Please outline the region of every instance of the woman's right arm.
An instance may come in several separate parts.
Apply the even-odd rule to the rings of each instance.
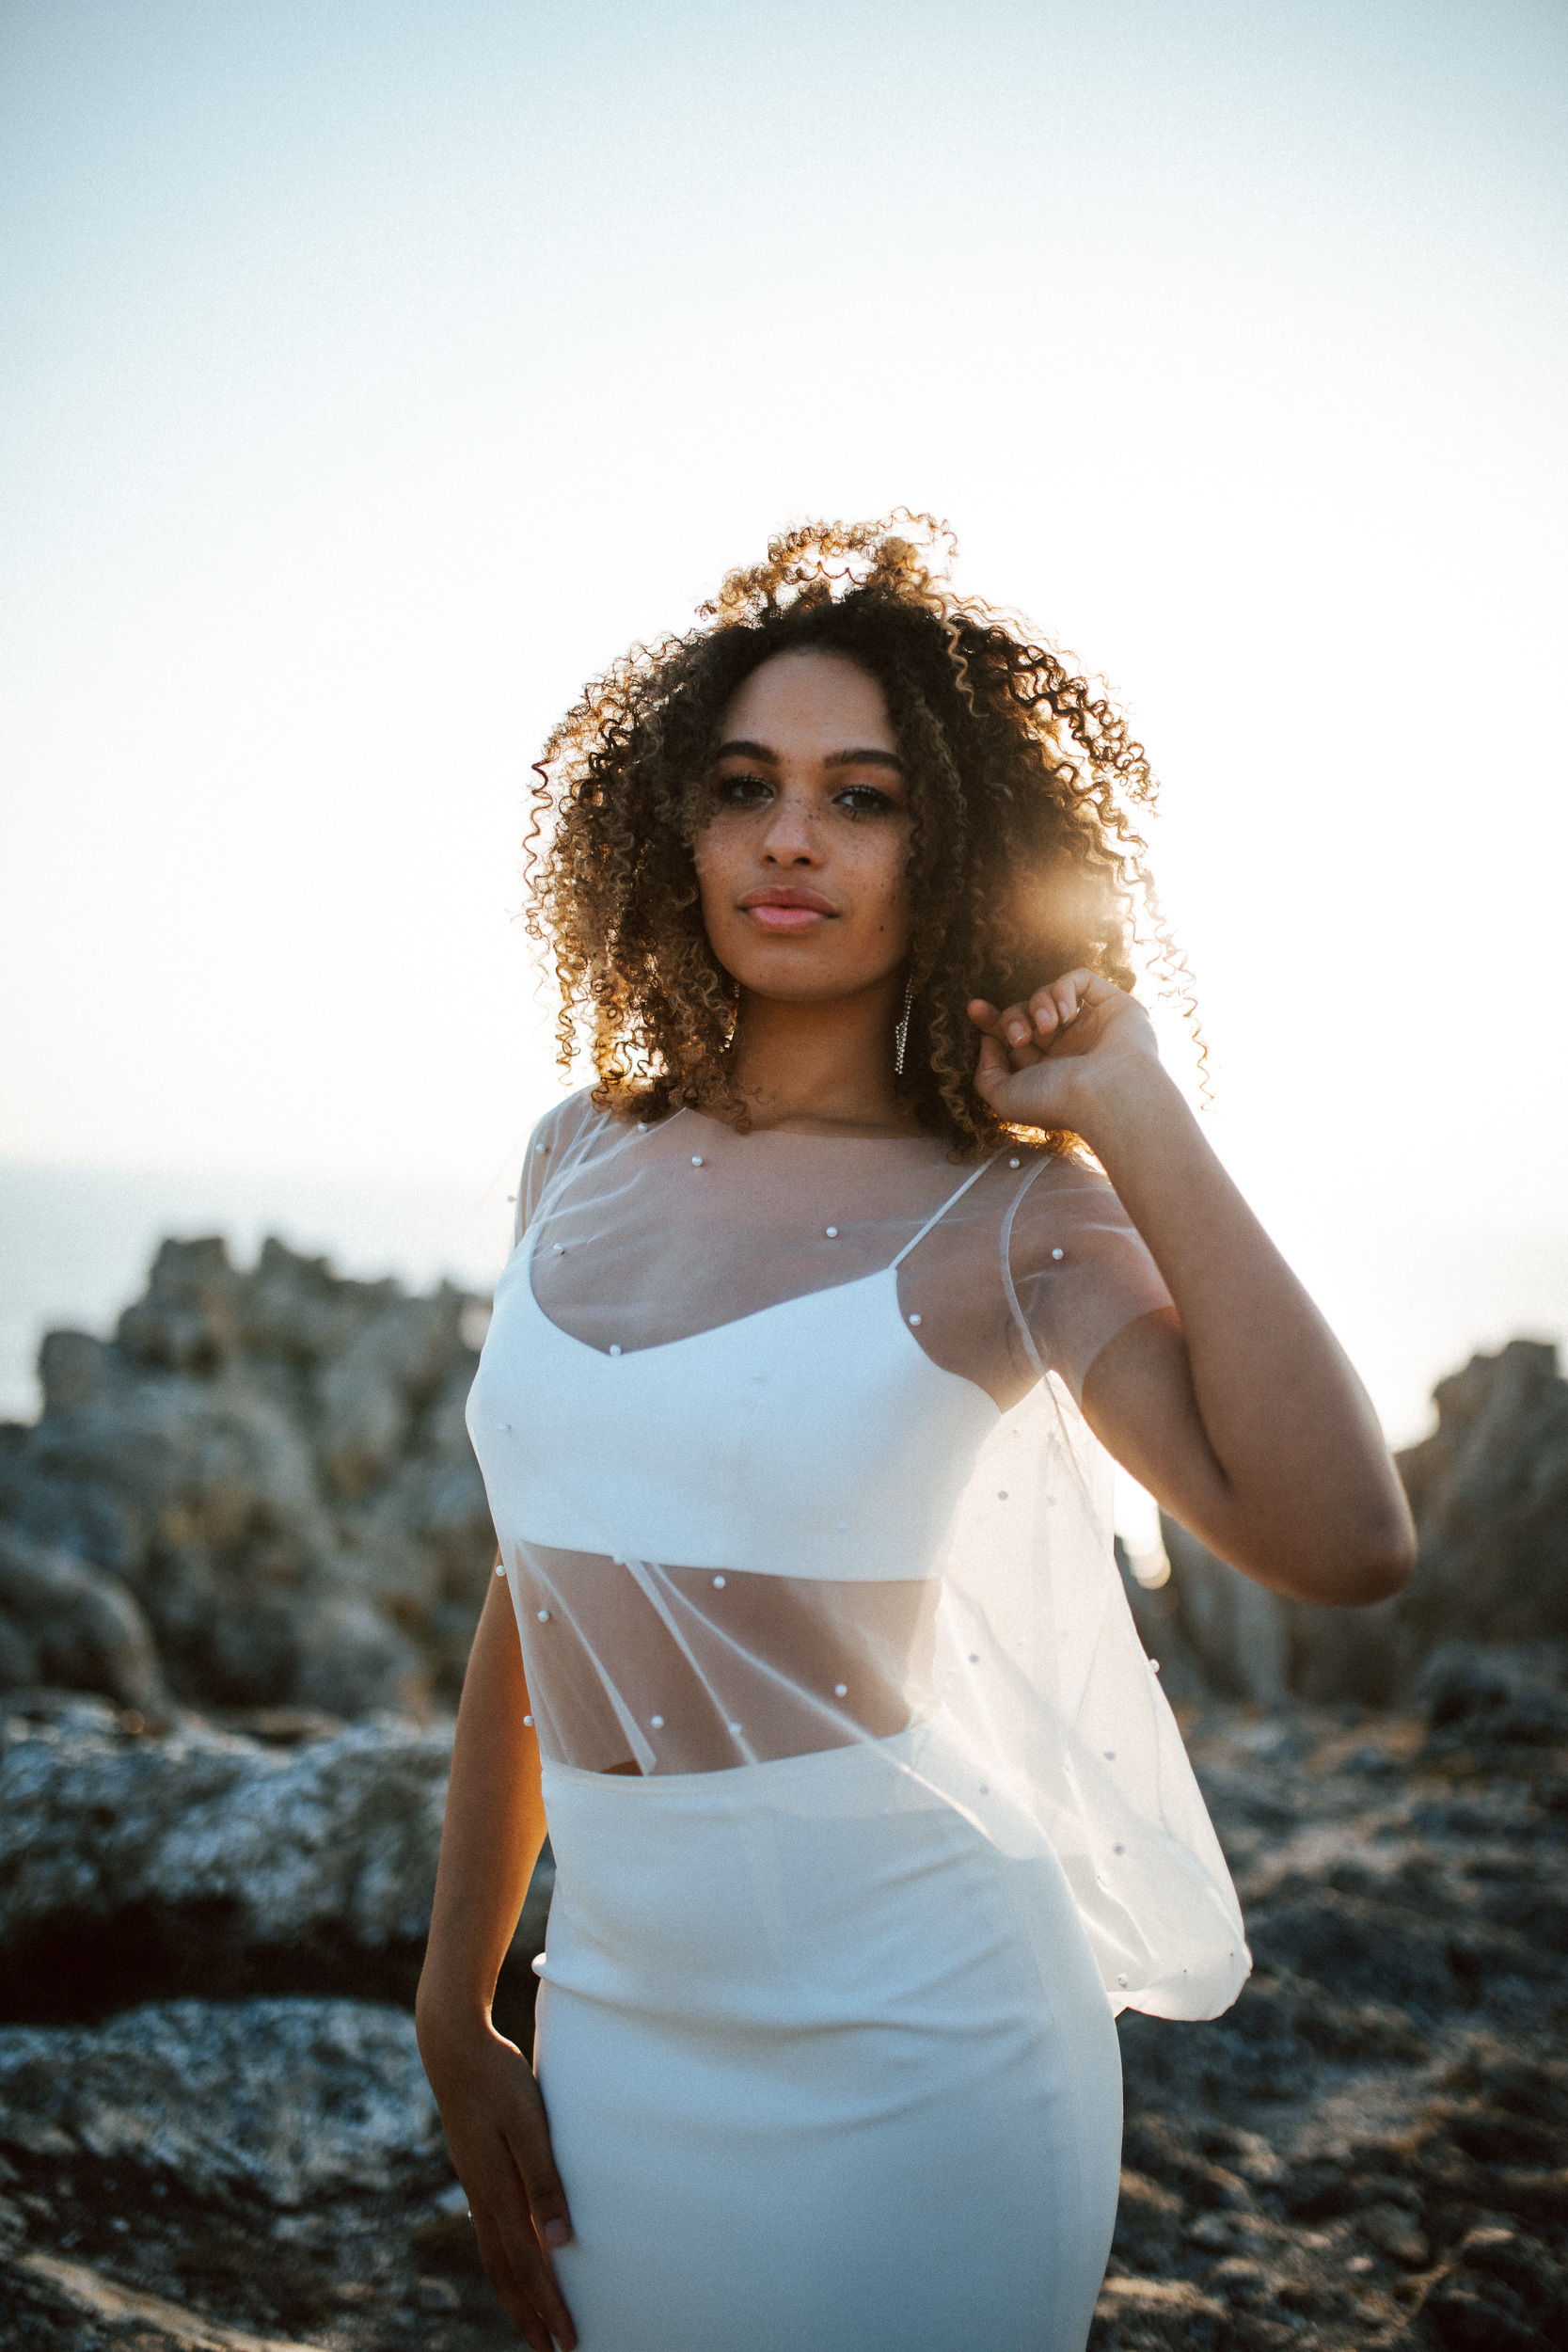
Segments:
[[[508,1583],[494,1577],[466,1672],[455,1738],[430,1934],[416,2008],[420,2047],[475,2225],[481,2255],[492,2287],[534,2352],[550,2352],[550,2337],[570,2352],[578,2340],[557,2286],[547,2249],[565,2243],[571,2233],[566,2201],[552,2156],[546,2120],[531,2067],[521,2052],[493,2028],[490,2012],[495,1987],[546,1833],[537,1741],[523,1721],[531,1709]]]

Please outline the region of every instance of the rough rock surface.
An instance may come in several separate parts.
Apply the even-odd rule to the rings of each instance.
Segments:
[[[1144,1637],[1186,1688],[1273,1705],[1291,1695],[1323,1703],[1386,1704],[1408,1697],[1428,1657],[1444,1642],[1515,1643],[1568,1641],[1568,1390],[1551,1345],[1517,1339],[1495,1356],[1479,1355],[1433,1391],[1439,1424],[1431,1437],[1395,1457],[1417,1523],[1420,1549],[1416,1573],[1402,1594],[1370,1610],[1319,1609],[1284,1599],[1241,1577],[1172,1519],[1163,1523],[1172,1579],[1163,1600],[1132,1596]]]
[[[247,1994],[337,1993],[412,2003],[427,1934],[453,1727],[376,1717],[347,1725],[275,1709],[250,1719],[264,1737],[245,1736],[189,1715],[154,1732],[139,1715],[76,1693],[42,1691],[0,1697],[0,2021],[92,2020],[137,2003],[183,1994],[230,1999]],[[528,1964],[542,1947],[553,1866],[547,1845],[503,1974],[496,2011],[504,2030],[526,2030],[535,1985]]]
[[[99,2017],[136,2001],[181,1993],[219,1997],[250,1992],[334,1991],[411,2001],[424,1947],[450,1759],[451,1728],[374,1717],[293,1747],[274,1746],[190,1719],[157,1736],[134,1728],[103,1702],[40,1693],[31,1705],[0,1702],[0,2017],[38,2020]]]
[[[1191,1747],[1241,1890],[1257,1971],[1232,2012],[1209,2026],[1177,2026],[1131,2016],[1121,2022],[1127,2101],[1123,2190],[1115,2250],[1091,2344],[1094,2352],[1544,2352],[1568,2344],[1568,1690],[1560,1654],[1479,1654],[1454,1645],[1428,1662],[1419,1714],[1375,1716],[1354,1708],[1212,1709],[1191,1729]]]
[[[450,1287],[411,1298],[391,1282],[351,1281],[270,1240],[252,1272],[235,1270],[220,1239],[163,1244],[145,1296],[123,1312],[113,1343],[69,1330],[48,1334],[40,1352],[44,1407],[37,1425],[0,1424],[0,1689],[48,1680],[87,1688],[141,1707],[155,1699],[160,1674],[175,1699],[208,1707],[305,1706],[346,1716],[455,1696],[494,1546],[483,1489],[462,1420],[487,1306]],[[29,1598],[18,1559],[77,1587],[75,1607]],[[138,1668],[131,1655],[150,1638],[159,1662]]]
[[[119,1579],[87,1566],[66,1552],[38,1546],[0,1528],[0,1689],[45,1683],[103,1692],[132,1709],[152,1709],[163,1701],[162,1676],[151,1633],[142,1611]]]
[[[438,2118],[420,2060],[410,2015],[404,2009],[348,1999],[261,1998],[234,2002],[189,2000],[131,2009],[98,2027],[0,2027],[0,2142],[23,2153],[135,2166],[199,2199],[300,2209],[327,2197],[434,2195],[451,2186],[452,2177]]]
[[[18,2352],[87,2352],[124,2344],[137,2352],[259,2352],[259,2346],[317,2346],[343,2352],[397,2344],[488,2352],[517,2341],[470,2262],[452,2267],[448,2249],[457,2228],[470,2234],[405,2010],[344,1999],[260,1999],[230,2004],[186,2001],[135,2010],[96,2029],[0,2027],[0,2344]]]

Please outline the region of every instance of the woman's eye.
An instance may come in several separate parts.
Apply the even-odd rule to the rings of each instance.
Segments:
[[[736,808],[758,806],[775,795],[776,787],[771,779],[748,771],[721,771],[717,781],[717,794],[720,805]],[[856,784],[845,787],[833,796],[833,804],[854,817],[887,814],[896,806],[893,797],[874,786]]]

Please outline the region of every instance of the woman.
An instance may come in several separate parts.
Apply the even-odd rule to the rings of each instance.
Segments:
[[[1234,1998],[1249,1964],[1229,1879],[1111,1563],[1102,1447],[1225,1559],[1284,1594],[1333,1604],[1385,1598],[1410,1571],[1412,1527],[1372,1413],[1334,1340],[1228,1181],[1159,1060],[1127,960],[1135,889],[1171,968],[1132,819],[1153,784],[1122,723],[1053,657],[949,592],[911,538],[877,525],[800,531],[727,584],[694,635],[628,658],[562,722],[542,762],[533,921],[560,973],[563,1056],[590,1007],[598,1085],[546,1117],[529,1147],[518,1229],[468,1409],[501,1549],[465,1686],[419,2025],[489,2279],[528,2342],[601,2352],[1082,2351],[1111,2240],[1121,2127],[1115,2010],[1212,2016]],[[558,1870],[532,2069],[489,2025],[489,2001],[548,1817]]]

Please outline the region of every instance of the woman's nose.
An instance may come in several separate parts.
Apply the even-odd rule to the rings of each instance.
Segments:
[[[776,804],[762,842],[763,856],[777,862],[816,864],[820,858],[817,822],[814,812],[798,799],[788,795]]]

